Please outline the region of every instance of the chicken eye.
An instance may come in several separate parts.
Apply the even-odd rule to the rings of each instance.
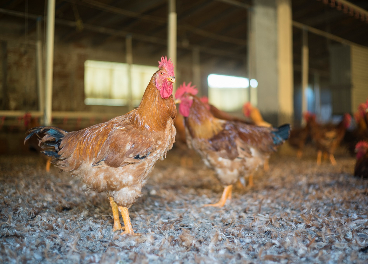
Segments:
[[[161,75],[163,75],[163,72],[161,72]]]

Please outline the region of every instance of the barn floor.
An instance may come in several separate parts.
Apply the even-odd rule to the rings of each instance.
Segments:
[[[299,161],[292,156],[278,155],[271,159],[269,172],[259,171],[255,176],[255,187],[250,189],[235,188],[232,199],[224,208],[208,208],[201,205],[218,201],[223,189],[211,171],[205,168],[201,161],[195,159],[192,167],[180,167],[181,150],[175,149],[168,153],[167,159],[157,163],[148,183],[143,190],[143,195],[130,209],[133,228],[142,236],[128,237],[112,232],[112,215],[108,200],[104,194],[86,191],[79,180],[52,168],[48,175],[44,170],[45,160],[36,155],[30,156],[0,156],[0,263],[253,263],[368,263],[368,205],[367,181],[351,177],[355,160],[345,155],[339,155],[335,158],[339,164],[335,167],[326,162],[319,167],[315,167],[315,153]]]

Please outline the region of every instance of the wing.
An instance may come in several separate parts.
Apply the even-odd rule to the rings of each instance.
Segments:
[[[268,153],[274,151],[275,149],[273,142],[273,137],[271,128],[248,125],[238,122],[226,122],[224,125],[223,130],[221,131],[209,140],[209,143],[211,150],[221,153],[221,157],[229,159],[234,159],[238,157],[250,157],[252,154],[252,149],[256,149],[261,152]]]
[[[156,146],[155,139],[149,131],[142,129],[137,129],[130,121],[130,115],[125,115],[113,119],[107,122],[103,123],[78,131],[68,133],[64,138],[60,145],[61,149],[59,152],[60,157],[56,164],[66,170],[72,171],[79,168],[83,161],[88,161],[93,166],[97,166],[103,163],[108,166],[113,167],[118,167],[132,163],[139,162],[150,154]]]

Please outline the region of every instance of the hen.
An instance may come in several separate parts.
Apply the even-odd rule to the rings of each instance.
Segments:
[[[356,153],[357,151],[356,159],[356,163],[354,171],[354,175],[359,177],[368,178],[368,142],[364,141],[359,141],[361,142],[358,142],[355,148]]]
[[[329,157],[331,164],[336,165],[336,161],[334,157],[334,153],[337,148],[342,140],[345,134],[346,130],[350,125],[351,120],[351,116],[349,114],[345,114],[342,121],[336,125],[331,124],[321,125],[315,122],[312,126],[311,132],[312,138],[316,146],[318,152],[317,155],[317,165],[321,165],[322,152],[326,153]]]
[[[200,155],[205,164],[216,172],[217,177],[225,187],[222,197],[218,203],[206,205],[220,207],[224,206],[227,198],[231,197],[232,185],[238,180],[240,176],[245,176],[254,172],[264,161],[271,153],[275,151],[277,146],[283,143],[289,136],[290,126],[286,125],[282,126],[277,129],[249,125],[239,122],[222,120],[215,118],[204,104],[196,97],[197,91],[194,87],[184,84],[178,88],[175,96],[180,102],[179,111],[184,117],[188,145],[197,151]]]
[[[261,114],[260,113],[259,109],[253,106],[252,106],[250,102],[248,102],[244,104],[243,109],[243,114],[248,118],[250,118],[253,123],[258,126],[268,127],[272,127],[273,126],[269,123],[263,120],[263,118]]]
[[[219,109],[213,105],[209,103],[208,97],[204,96],[200,98],[201,102],[202,102],[206,105],[208,109],[214,117],[220,119],[230,121],[235,121],[247,123],[247,122],[239,118],[233,116]],[[190,84],[191,83],[187,84],[190,85]]]
[[[117,117],[105,122],[78,131],[68,132],[55,127],[37,127],[29,130],[25,142],[34,135],[46,134],[39,141],[44,154],[52,158],[52,163],[63,170],[78,176],[89,187],[99,192],[107,192],[112,209],[114,221],[114,231],[122,229],[119,219],[119,210],[123,218],[125,230],[122,234],[135,235],[129,217],[128,209],[141,194],[141,188],[146,183],[148,175],[157,160],[166,156],[167,151],[172,148],[176,133],[173,121],[177,113],[172,94],[173,88],[172,84],[175,80],[173,63],[162,57],[159,63],[159,70],[154,73],[146,89],[139,107],[122,116]]]
[[[307,139],[311,137],[311,128],[312,126],[315,122],[315,115],[308,112],[303,115],[303,116],[306,121],[306,126],[301,128],[294,128],[291,130],[290,137],[288,141],[289,144],[293,147],[297,149],[297,158],[301,158],[303,154],[303,150],[306,143]]]

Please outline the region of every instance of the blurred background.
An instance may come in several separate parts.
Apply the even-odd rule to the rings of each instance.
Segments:
[[[290,121],[296,127],[303,125],[302,113],[308,111],[315,113],[319,122],[339,121],[344,113],[354,113],[360,104],[368,99],[368,1],[362,0],[194,0],[160,0],[142,1],[110,0],[2,0],[0,7],[0,154],[24,150],[22,139],[27,128],[44,124],[52,124],[67,130],[74,130],[105,121],[115,116],[124,114],[138,105],[148,82],[157,68],[161,56],[168,56],[175,62],[177,86],[184,82],[192,82],[199,90],[199,95],[208,97],[211,104],[238,117],[244,117],[242,110],[244,103],[249,102],[258,107],[265,120],[275,125]]]

